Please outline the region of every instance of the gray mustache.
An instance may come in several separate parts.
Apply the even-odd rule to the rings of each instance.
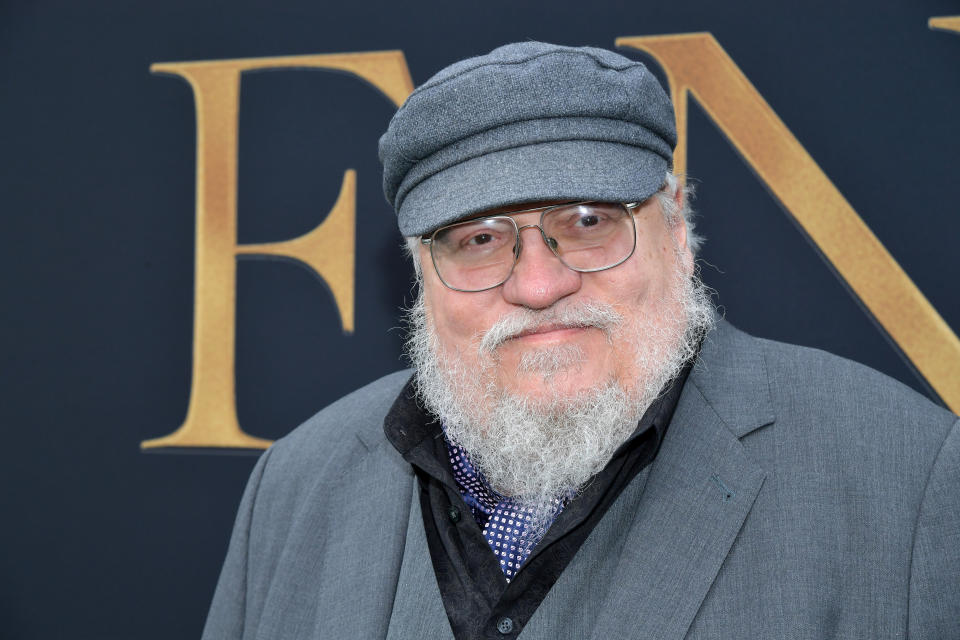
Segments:
[[[480,354],[491,354],[508,340],[549,325],[555,325],[567,328],[599,328],[609,334],[612,329],[623,324],[625,318],[608,303],[586,301],[541,310],[521,309],[502,316],[494,325],[483,334],[479,347]]]

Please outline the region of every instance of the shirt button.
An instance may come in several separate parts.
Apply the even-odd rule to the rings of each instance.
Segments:
[[[451,522],[455,524],[459,522],[461,518],[461,513],[459,509],[455,506],[451,506],[448,510],[448,517]]]
[[[503,617],[498,621],[497,625],[497,629],[501,634],[505,635],[510,633],[513,629],[513,622],[511,618],[507,617]]]

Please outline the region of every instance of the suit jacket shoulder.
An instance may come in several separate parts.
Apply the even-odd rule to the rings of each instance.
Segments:
[[[955,415],[900,382],[862,364],[816,349],[757,339],[757,343],[763,353],[773,411],[777,418],[775,428],[783,446],[796,452],[795,460],[810,469],[829,474],[825,465],[828,460],[834,463],[832,470],[851,483],[856,479],[865,485],[877,477],[897,478],[898,483],[915,485],[921,491],[939,451],[957,419]]]
[[[382,437],[383,420],[402,389],[412,375],[409,369],[389,374],[341,398],[318,412],[272,446],[272,456],[285,465],[292,465],[296,471],[302,471],[302,464],[313,465],[317,456],[324,458],[339,458],[359,444],[368,450],[378,447],[386,440]],[[340,463],[350,462],[349,456]]]
[[[672,423],[667,438],[687,433],[684,447],[692,447],[712,413],[719,418],[742,446],[744,470],[755,466],[765,476],[744,525],[692,627],[691,636],[729,632],[729,610],[749,611],[742,637],[787,637],[792,630],[813,623],[822,635],[881,638],[906,636],[909,630],[923,637],[960,637],[960,464],[960,428],[957,417],[904,385],[863,365],[821,351],[752,337],[721,321],[706,341],[690,381],[699,394],[684,394],[698,401],[701,411],[688,413],[688,425]],[[745,607],[742,588],[747,584],[758,585],[753,603]]]
[[[720,320],[716,329],[707,338],[691,379],[736,436],[743,437],[759,427],[777,423],[777,429],[801,429],[803,437],[825,436],[842,441],[847,445],[883,446],[893,433],[938,448],[957,417],[900,382],[866,366],[821,350],[753,337]],[[814,437],[813,443],[819,447],[825,443]]]
[[[780,400],[784,409],[803,400],[811,401],[823,408],[845,417],[857,417],[861,420],[909,425],[952,424],[958,417],[897,380],[859,363],[821,350],[762,339],[755,339],[764,353],[771,390]]]
[[[328,630],[352,628],[357,637],[383,637],[390,610],[384,608],[396,579],[404,536],[397,534],[396,525],[407,522],[412,492],[412,471],[382,435],[383,419],[411,373],[397,371],[332,403],[268,449],[253,470],[239,508],[234,530],[204,632],[204,639],[333,637]]]

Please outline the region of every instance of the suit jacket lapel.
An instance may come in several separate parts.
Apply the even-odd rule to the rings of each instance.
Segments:
[[[629,533],[609,596],[597,620],[593,638],[617,637],[627,628],[632,636],[665,639],[684,637],[743,524],[763,483],[765,472],[746,455],[738,437],[773,421],[762,352],[757,348],[757,342],[721,321],[702,347],[701,360],[688,379],[660,452],[654,461],[636,519]]]

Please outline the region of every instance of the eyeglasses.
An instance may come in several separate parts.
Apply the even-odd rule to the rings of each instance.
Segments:
[[[566,267],[578,272],[597,272],[617,266],[632,256],[636,246],[636,233],[632,210],[641,203],[573,202],[546,207],[540,207],[474,219],[439,228],[428,237],[421,238],[422,243],[429,246],[433,263],[440,280],[450,289],[465,292],[478,292],[494,288],[504,283],[510,276],[522,250],[521,230],[536,227],[547,246]],[[542,210],[539,224],[519,226],[511,216]]]

